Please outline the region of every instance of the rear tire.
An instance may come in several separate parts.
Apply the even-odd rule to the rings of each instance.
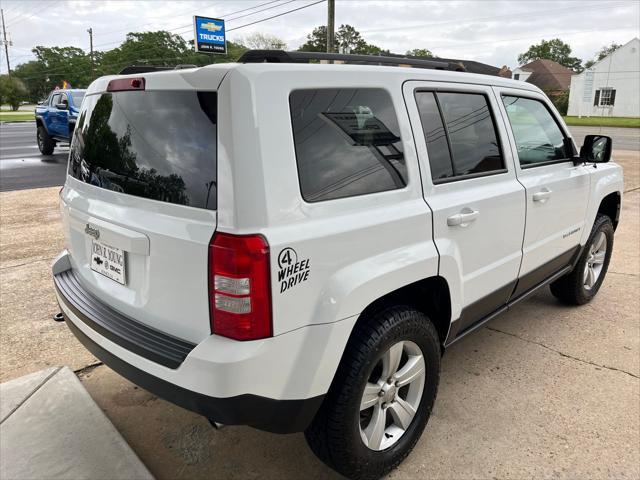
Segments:
[[[553,295],[564,303],[572,305],[582,305],[593,299],[599,290],[606,275],[612,252],[614,239],[614,230],[610,217],[598,213],[590,235],[581,255],[573,271],[550,284],[550,289]]]
[[[330,389],[318,413],[304,434],[310,447],[325,464],[348,478],[357,479],[374,479],[379,478],[398,466],[412,450],[424,430],[434,404],[439,380],[441,355],[439,338],[433,325],[424,314],[405,305],[388,308],[358,322],[350,338]]]
[[[37,128],[37,143],[41,154],[46,155],[50,155],[54,152],[55,142],[50,136],[44,127],[40,125]]]

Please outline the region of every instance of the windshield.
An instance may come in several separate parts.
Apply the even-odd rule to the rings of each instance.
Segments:
[[[150,199],[208,209],[216,209],[216,141],[217,101],[216,92],[172,91],[138,91],[88,95],[82,106],[71,148],[68,174],[81,181],[106,189]]]

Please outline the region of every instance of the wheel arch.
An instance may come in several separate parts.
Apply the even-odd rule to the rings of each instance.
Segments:
[[[604,197],[601,201],[597,211],[598,214],[602,214],[608,216],[611,220],[615,231],[619,222],[620,211],[621,207],[621,195],[619,191],[614,191]]]
[[[360,314],[356,323],[364,322],[376,313],[394,305],[405,305],[413,308],[425,314],[435,326],[441,345],[444,346],[451,322],[451,296],[448,283],[444,277],[435,275],[412,283],[387,293],[370,303]]]

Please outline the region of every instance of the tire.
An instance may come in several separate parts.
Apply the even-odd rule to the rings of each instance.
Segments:
[[[614,229],[610,218],[605,215],[598,214],[594,223],[590,236],[576,265],[572,272],[551,283],[550,288],[553,295],[564,303],[571,305],[582,305],[592,300],[600,289],[606,275],[612,252],[614,239]],[[603,237],[606,242],[603,256],[598,255],[598,248],[602,249],[601,242]],[[597,277],[589,277],[587,269],[589,265],[594,265],[591,269],[594,275],[597,271]],[[600,259],[603,263],[597,263]]]
[[[438,336],[434,326],[424,314],[406,306],[394,306],[359,320],[350,338],[330,389],[318,413],[305,432],[305,436],[311,449],[326,465],[350,479],[374,479],[379,478],[398,466],[412,450],[427,424],[436,396],[439,379],[441,354]],[[391,351],[397,352],[399,347],[401,351],[397,378],[406,382],[420,367],[414,367],[422,354],[424,375],[422,380],[413,380],[403,387],[399,382],[390,384],[381,379],[387,376],[385,359],[393,363]],[[404,416],[404,433],[397,426],[400,407],[412,402],[417,407],[412,418]],[[374,417],[382,411],[393,424],[388,426],[382,435],[376,435]],[[364,397],[365,386],[386,389],[384,394],[374,390]],[[366,398],[375,403],[361,412],[361,402]],[[377,445],[375,450],[366,444],[367,432],[371,433],[370,445]],[[377,377],[381,383],[373,385]]]
[[[54,152],[55,142],[48,134],[48,133],[44,127],[40,125],[37,128],[37,143],[41,154],[46,155],[50,155]]]

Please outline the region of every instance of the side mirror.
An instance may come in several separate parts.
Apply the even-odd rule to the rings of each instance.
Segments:
[[[57,105],[56,103],[56,108],[59,110],[68,110],[68,104],[66,103],[58,103]]]
[[[587,135],[584,140],[583,146],[581,148],[580,153],[580,157],[584,162],[605,163],[610,161],[612,149],[612,140],[610,137],[601,135]]]

